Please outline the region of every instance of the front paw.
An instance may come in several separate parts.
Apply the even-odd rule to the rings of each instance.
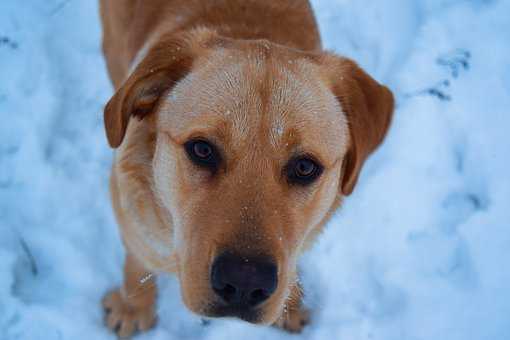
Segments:
[[[310,311],[302,306],[294,309],[285,309],[279,319],[275,322],[274,326],[285,330],[291,333],[300,333],[303,329],[310,321]]]
[[[122,295],[119,289],[118,289],[106,294],[102,301],[102,304],[105,311],[105,324],[120,337],[130,337],[134,332],[148,330],[154,326],[156,319],[154,308],[154,304],[143,306],[129,304]]]

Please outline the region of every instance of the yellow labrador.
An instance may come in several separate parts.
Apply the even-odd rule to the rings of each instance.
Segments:
[[[117,149],[111,177],[112,201],[127,253],[122,287],[107,294],[103,302],[108,326],[124,337],[154,325],[156,288],[153,276],[159,272],[174,272],[179,278],[182,298],[189,309],[198,314],[210,317],[229,316],[260,324],[275,324],[290,331],[300,331],[308,317],[302,306],[296,272],[297,258],[311,243],[345,196],[352,192],[363,164],[368,156],[382,141],[390,124],[393,110],[393,94],[369,76],[351,60],[323,51],[314,16],[307,0],[100,0],[104,35],[103,46],[110,75],[116,92],[106,106],[104,119],[109,144]]]

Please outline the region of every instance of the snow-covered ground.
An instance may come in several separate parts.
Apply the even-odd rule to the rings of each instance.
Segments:
[[[293,336],[272,328],[259,327],[233,320],[216,320],[206,326],[187,311],[180,300],[177,281],[170,277],[160,278],[159,325],[139,339],[250,339],[463,340],[510,340],[510,28],[510,1],[506,0],[317,0],[313,2],[327,48],[354,58],[372,74],[392,87],[399,100],[394,122],[386,142],[368,162],[356,191],[329,225],[318,245],[303,258],[303,278],[314,319],[301,335]],[[104,137],[101,108],[112,93],[100,49],[100,32],[96,0],[0,0],[0,339],[111,339],[115,337],[103,326],[100,300],[105,291],[120,283],[123,251],[111,211],[106,183],[112,154]]]

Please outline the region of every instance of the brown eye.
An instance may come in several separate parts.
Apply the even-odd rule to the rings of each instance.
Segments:
[[[195,155],[199,158],[204,159],[208,159],[212,154],[212,148],[208,143],[202,142],[195,142],[193,146],[193,151]]]
[[[301,177],[308,177],[312,175],[313,175],[316,170],[316,164],[312,161],[308,159],[302,159],[298,161],[295,167],[296,176]]]
[[[300,157],[292,159],[288,164],[286,168],[287,168],[287,177],[289,182],[294,184],[307,185],[311,183],[317,179],[321,175],[323,168],[319,163],[312,159],[308,157]]]
[[[216,171],[219,166],[221,159],[220,155],[212,143],[202,140],[190,140],[183,145],[189,158],[195,165],[212,170],[212,171]]]

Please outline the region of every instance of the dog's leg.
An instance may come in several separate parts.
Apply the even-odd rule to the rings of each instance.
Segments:
[[[155,279],[143,267],[133,256],[128,254],[126,258],[124,269],[124,282],[122,287],[111,292],[106,295],[103,300],[103,306],[105,310],[105,320],[108,327],[116,332],[121,337],[127,337],[137,331],[143,331],[149,329],[154,325],[156,320],[155,311],[156,291],[157,291]]]
[[[297,333],[301,332],[305,325],[309,324],[310,315],[308,310],[303,306],[302,301],[302,290],[299,284],[296,284],[292,289],[288,299],[281,316],[275,323],[274,326],[285,330],[292,333]]]

